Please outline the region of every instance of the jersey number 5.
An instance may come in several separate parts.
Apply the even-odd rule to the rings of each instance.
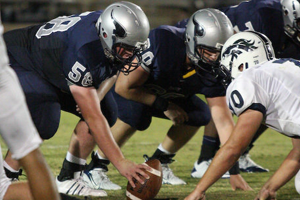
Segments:
[[[73,65],[71,73],[70,71],[68,75],[69,79],[76,83],[79,82],[82,76],[81,72],[85,72],[86,68],[78,62],[77,62]],[[92,77],[90,72],[86,72],[81,82],[82,85],[85,86],[91,86],[93,81],[92,82]]]

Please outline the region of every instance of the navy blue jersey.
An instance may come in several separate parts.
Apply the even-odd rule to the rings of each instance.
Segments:
[[[264,34],[272,41],[273,47],[276,52],[280,51],[280,46],[281,40],[284,35],[284,31],[283,26],[284,26],[282,12],[282,8],[279,0],[253,0],[249,1],[242,2],[238,5],[224,8],[220,8],[221,11],[225,13],[230,20],[236,32],[248,30],[254,30],[260,32]]]
[[[219,8],[230,20],[236,32],[248,30],[254,30],[260,32],[264,34],[271,40],[277,58],[289,57],[297,59],[300,59],[300,48],[289,39],[284,33],[284,25],[283,21],[282,8],[279,0],[252,0],[250,1],[241,2],[239,5],[222,8]],[[185,27],[187,23],[188,19],[186,19],[181,21],[176,24],[177,27]]]
[[[158,95],[167,99],[182,98],[186,98],[196,94],[203,94],[207,97],[225,96],[225,90],[221,83],[212,83],[196,74],[194,69],[187,71],[186,58],[186,49],[184,41],[184,36],[185,28],[178,28],[171,26],[161,26],[152,30],[151,30],[149,35],[150,45],[149,49],[143,52],[142,57],[143,62],[142,66],[146,71],[150,72],[149,78],[144,85],[146,87]]]
[[[102,11],[97,11],[93,12],[88,12],[77,15],[59,17],[50,21],[45,24],[33,26],[8,32],[4,36],[9,54],[23,67],[28,70],[34,71],[49,82],[64,91],[69,92],[69,84],[74,84],[85,87],[93,87],[98,88],[101,82],[115,74],[117,70],[112,70],[107,59],[104,54],[102,46],[95,25]]]

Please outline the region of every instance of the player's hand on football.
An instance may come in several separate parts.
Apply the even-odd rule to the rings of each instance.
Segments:
[[[254,200],[276,200],[276,192],[274,191],[269,190],[265,188],[262,188]]]
[[[135,189],[134,179],[138,181],[142,184],[143,184],[145,179],[149,179],[149,177],[145,172],[145,170],[151,170],[151,168],[149,166],[141,164],[137,164],[129,160],[125,159],[124,159],[121,164],[121,166],[119,170],[120,174],[127,178],[132,187],[134,187]]]
[[[232,188],[234,191],[238,189],[247,191],[248,190],[253,190],[243,178],[240,174],[236,174],[238,175],[230,175],[230,181],[229,179]]]
[[[203,192],[199,192],[195,189],[194,191],[187,196],[184,200],[206,200],[205,193]]]
[[[187,114],[182,108],[175,104],[171,102],[170,101],[168,108],[168,110],[163,113],[174,123],[172,124],[176,125],[181,124],[188,120],[188,116]]]

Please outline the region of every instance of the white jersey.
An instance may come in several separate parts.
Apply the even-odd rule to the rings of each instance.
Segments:
[[[3,38],[2,36],[3,28],[0,21],[0,134],[6,143],[9,149],[11,150],[13,158],[18,159],[22,158],[32,151],[38,148],[42,141],[31,119],[31,117],[26,104],[25,97],[18,79],[13,69],[8,66],[8,58]],[[9,179],[6,176],[4,171],[3,164],[2,156],[0,154],[0,199],[2,199],[11,183]],[[1,153],[1,147],[0,150]]]
[[[5,55],[7,55],[6,51],[6,47],[4,41],[2,37],[3,31],[4,30],[2,24],[0,20],[0,57],[1,55],[0,64],[0,71],[5,67],[9,66],[8,65],[8,57]]]
[[[285,135],[292,137],[296,136],[296,137],[300,136],[300,62],[292,59],[275,59],[250,68],[245,71],[232,82],[227,89],[226,96],[227,103],[232,112],[238,116],[248,109],[258,110],[264,114],[264,121],[267,126]]]

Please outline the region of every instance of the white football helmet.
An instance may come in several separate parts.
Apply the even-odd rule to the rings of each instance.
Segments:
[[[224,45],[221,54],[221,62],[220,69],[225,77],[224,82],[225,86],[229,84],[231,80],[239,76],[242,72],[250,67],[266,62],[266,61],[274,59],[275,57],[274,51],[270,40],[263,34],[258,32],[252,31],[246,31],[244,32],[240,32],[235,34],[228,39]]]
[[[284,29],[285,34],[289,37],[297,44],[300,46],[300,3],[297,1],[299,0],[281,0],[282,9],[283,13]]]
[[[120,66],[120,71],[127,73],[134,70],[138,65],[138,63],[133,64],[132,61],[137,55],[139,62],[141,61],[140,57],[140,53],[147,48],[148,44],[147,39],[149,34],[150,28],[149,22],[147,17],[140,7],[132,3],[124,1],[120,2],[114,3],[107,7],[100,16],[96,24],[99,36],[106,55],[114,64],[118,64]],[[120,46],[128,50],[133,50],[134,54],[131,58],[127,59],[123,59],[116,50],[116,46]],[[126,70],[123,65],[129,65],[130,67]]]
[[[231,23],[227,16],[222,12],[216,9],[209,8],[199,10],[192,15],[188,21],[186,28],[185,38],[186,50],[187,55],[193,64],[201,70],[208,72],[214,72],[214,68],[219,66],[219,58],[216,60],[210,60],[206,58],[202,53],[201,49],[220,54],[222,46],[229,37],[233,35],[233,28]]]

